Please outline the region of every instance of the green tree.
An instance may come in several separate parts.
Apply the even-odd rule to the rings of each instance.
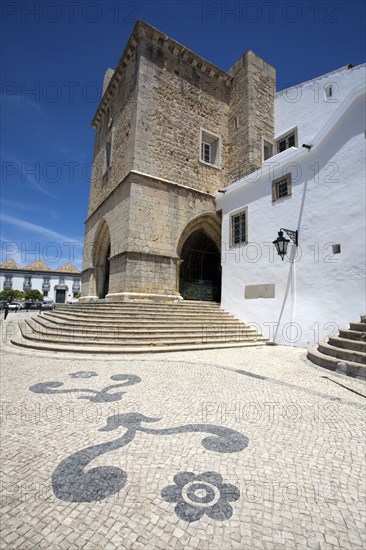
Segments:
[[[10,303],[14,301],[18,301],[24,299],[25,295],[24,292],[17,290],[4,290],[0,292],[0,300],[2,300],[6,301]]]
[[[39,301],[43,301],[43,295],[40,291],[36,290],[30,290],[26,292],[25,297],[26,300]]]

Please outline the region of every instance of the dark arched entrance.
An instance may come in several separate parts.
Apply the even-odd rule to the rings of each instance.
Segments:
[[[103,296],[99,296],[103,298],[108,294],[109,290],[109,286],[110,266],[110,244],[109,244],[106,255],[104,263],[104,279],[103,292]]]
[[[108,226],[105,220],[103,220],[100,225],[96,234],[94,245],[94,268],[96,291],[97,296],[101,299],[105,298],[109,291],[110,265],[111,244],[110,239],[110,234]]]
[[[189,300],[203,300],[220,302],[221,296],[221,266],[220,253],[212,239],[202,230],[198,229],[187,238],[183,246],[181,253],[181,258],[182,262],[180,267],[179,290],[183,298]]]

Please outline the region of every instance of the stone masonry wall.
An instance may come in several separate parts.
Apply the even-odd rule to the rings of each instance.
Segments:
[[[122,185],[118,186],[95,212],[86,221],[85,230],[82,281],[82,295],[94,295],[96,291],[93,276],[94,261],[96,249],[98,245],[98,230],[104,220],[108,225],[110,234],[111,256],[117,255],[127,248],[130,207],[130,184],[126,180]],[[114,280],[114,285],[117,289],[121,283],[122,277],[121,273],[112,273],[112,265],[110,280]]]
[[[103,115],[95,130],[95,140],[93,166],[88,211],[89,215],[94,211],[128,174],[133,168],[133,159],[134,153],[138,86],[137,88],[138,58],[134,51],[129,62],[125,68],[115,93],[104,110]],[[104,175],[105,149],[105,144],[108,140],[111,144],[112,155],[110,168]]]
[[[93,291],[87,274],[92,266],[93,253],[98,229],[103,219],[107,222],[111,237],[111,249],[109,293],[134,292],[165,294],[177,294],[177,246],[183,230],[192,219],[201,214],[215,213],[214,198],[209,195],[134,174],[130,174],[127,178],[91,217],[87,222],[83,271],[83,295],[90,295]]]
[[[229,97],[229,89],[225,82],[201,72],[187,62],[177,59],[173,53],[145,39],[140,44],[140,56],[138,107],[136,133],[135,161],[134,166],[138,171],[212,193],[225,185],[225,174],[227,167],[227,160]],[[221,170],[200,162],[200,127],[221,136]]]
[[[274,98],[276,82],[276,74],[274,68],[252,52],[248,52],[242,56],[230,71],[233,76],[230,100],[228,163],[227,178],[229,184],[260,168],[263,161],[262,156],[262,138],[273,143],[274,135]]]

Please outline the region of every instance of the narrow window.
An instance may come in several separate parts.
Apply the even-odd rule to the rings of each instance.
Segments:
[[[30,289],[32,284],[31,279],[31,277],[30,276],[26,276],[24,280],[24,288],[29,289]]]
[[[4,290],[7,290],[12,289],[12,275],[5,275],[4,284]]]
[[[105,147],[106,153],[106,162],[107,170],[110,167],[111,163],[111,143],[107,142],[106,145],[106,149]]]
[[[288,174],[279,178],[278,178],[272,182],[272,201],[274,202],[280,199],[291,195],[292,193],[291,178],[291,174]]]
[[[333,89],[332,85],[327,85],[329,86],[326,86],[325,90],[325,94],[326,98],[332,98],[333,96]]]
[[[231,216],[231,244],[232,246],[243,243],[247,243],[247,209],[244,209],[243,211],[236,213]]]
[[[104,156],[104,160],[103,175],[105,175],[110,167],[111,165],[111,159],[112,153],[111,142],[106,142],[105,145]]]

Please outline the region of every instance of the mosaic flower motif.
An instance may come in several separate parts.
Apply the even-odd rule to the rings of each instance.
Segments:
[[[98,374],[96,372],[92,371],[77,371],[79,372],[71,373],[68,375],[72,378],[90,378],[94,376],[98,376]]]
[[[215,472],[206,472],[197,475],[191,472],[182,472],[175,475],[173,479],[175,485],[166,486],[161,493],[162,498],[167,502],[176,503],[175,512],[179,518],[189,522],[197,521],[205,514],[212,519],[222,521],[231,517],[233,512],[232,508],[229,502],[238,500],[240,496],[240,492],[238,488],[231,484],[224,483],[221,475]]]

